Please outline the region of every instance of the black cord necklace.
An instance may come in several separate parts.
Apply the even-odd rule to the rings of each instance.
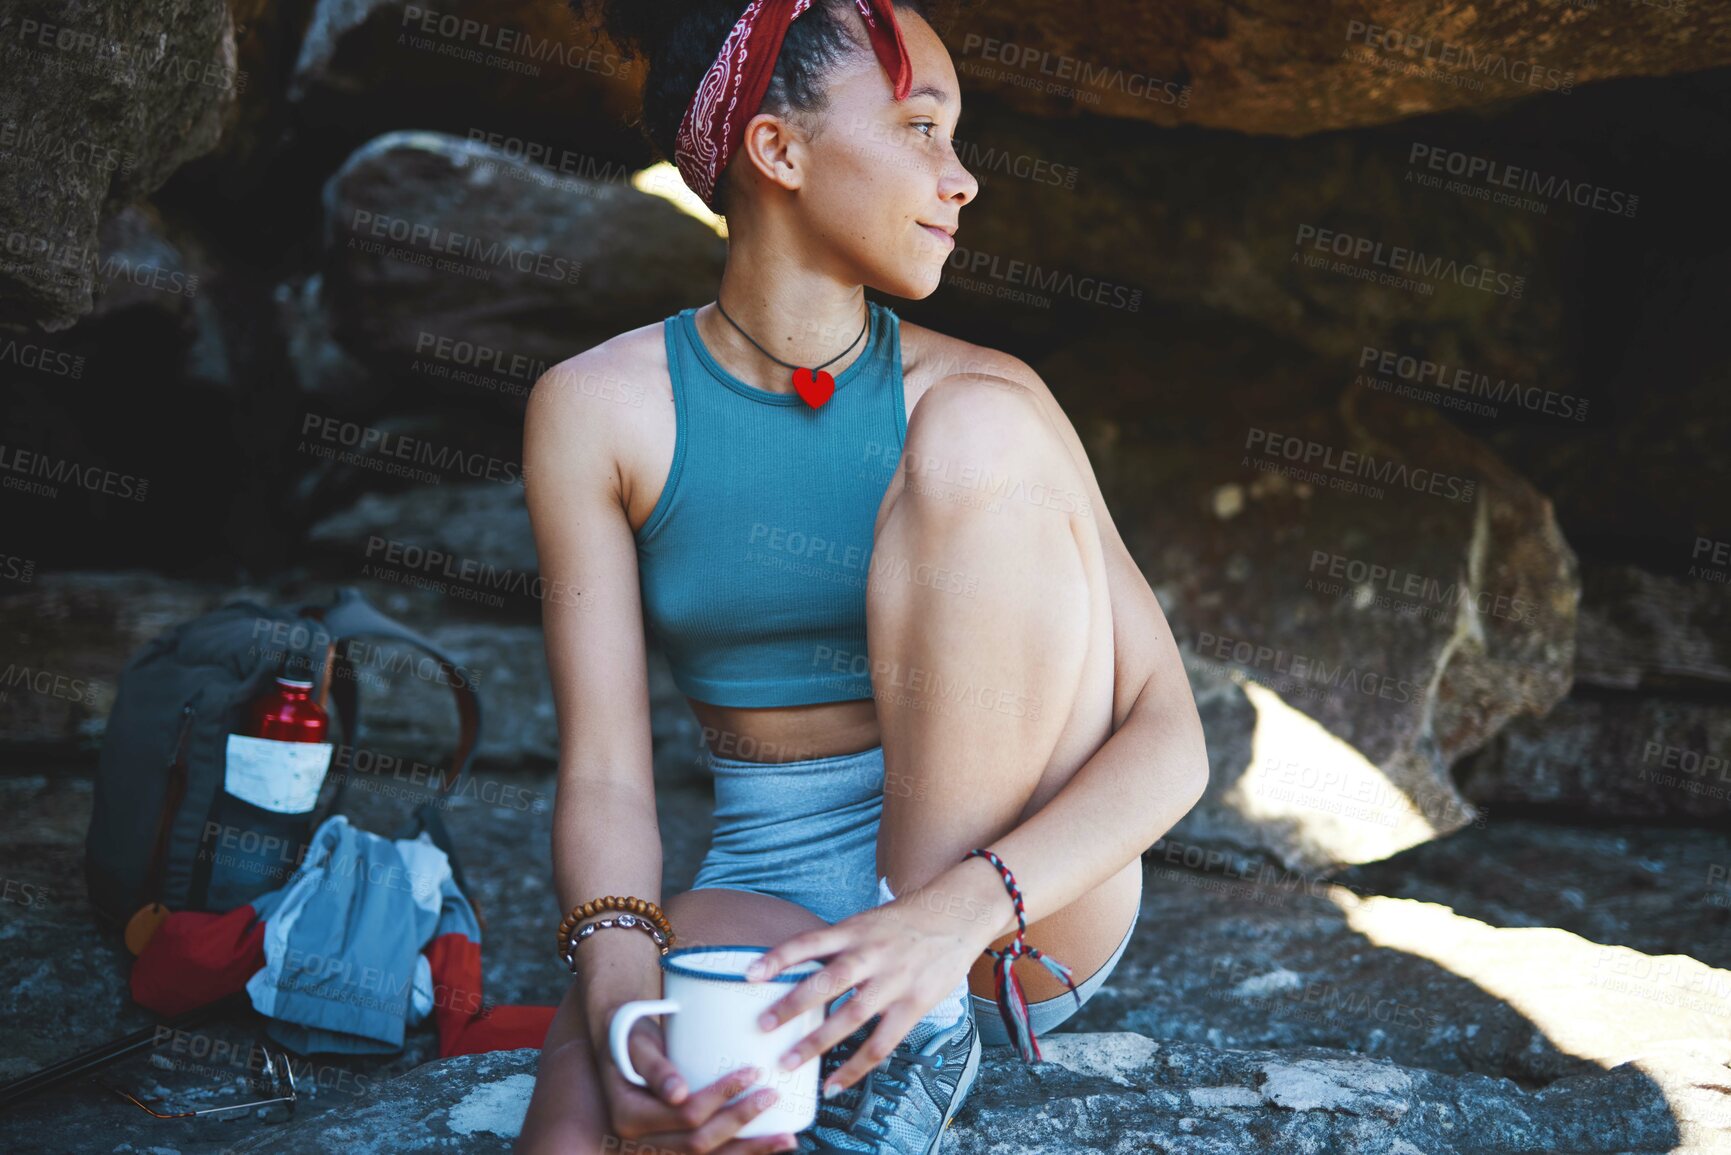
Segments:
[[[728,315],[717,297],[716,305],[723,317],[762,353],[778,364],[793,370],[792,381],[795,391],[810,407],[815,409],[827,402],[834,392],[834,377],[824,368],[847,354],[865,336],[870,324],[870,310],[868,302],[866,318],[859,335],[840,353],[814,368],[801,367],[782,361],[765,349]]]

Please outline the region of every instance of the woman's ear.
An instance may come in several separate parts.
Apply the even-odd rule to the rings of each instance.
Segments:
[[[764,178],[789,191],[803,187],[802,167],[807,161],[806,135],[791,119],[772,113],[760,113],[747,122],[738,154]]]

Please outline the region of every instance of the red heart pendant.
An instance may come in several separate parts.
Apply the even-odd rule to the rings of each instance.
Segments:
[[[793,382],[796,393],[812,408],[820,407],[832,396],[835,387],[833,375],[821,369],[814,372],[810,369],[801,367],[793,375]]]

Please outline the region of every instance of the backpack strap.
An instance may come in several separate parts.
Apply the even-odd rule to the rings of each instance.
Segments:
[[[194,717],[193,705],[189,702],[183,706],[178,726],[176,742],[172,752],[164,798],[160,809],[142,896],[147,905],[162,905],[165,871],[172,832],[173,819],[179,808],[186,789],[188,769],[185,751],[188,734]]]
[[[356,586],[341,586],[334,602],[326,607],[308,607],[303,612],[323,622],[333,641],[351,637],[374,636],[390,638],[419,648],[437,661],[456,699],[461,729],[453,762],[453,772],[442,788],[448,794],[465,775],[476,751],[482,731],[482,705],[472,681],[457,672],[462,668],[443,650],[428,639],[396,621],[373,606]],[[352,678],[332,678],[331,693],[350,740],[352,721],[356,715],[356,682]]]
[[[482,709],[478,693],[469,678],[455,676],[459,668],[450,655],[428,639],[391,618],[371,604],[356,586],[341,586],[331,605],[302,607],[301,612],[322,622],[333,643],[347,637],[372,636],[391,638],[419,648],[438,661],[457,701],[461,729],[453,762],[453,773],[441,789],[448,795],[468,771],[481,735]],[[448,858],[456,885],[467,898],[483,931],[487,924],[477,896],[470,890],[437,800],[420,803],[392,838],[415,838],[423,829]],[[344,727],[344,740],[352,742],[357,711],[357,680],[353,675],[352,665],[338,646],[333,658],[329,692]],[[326,812],[335,813],[348,778],[343,776]]]

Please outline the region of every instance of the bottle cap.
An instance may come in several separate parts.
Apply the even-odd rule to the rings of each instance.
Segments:
[[[311,685],[313,680],[313,669],[311,656],[303,652],[296,651],[288,654],[284,659],[278,674],[278,679],[282,681]]]

